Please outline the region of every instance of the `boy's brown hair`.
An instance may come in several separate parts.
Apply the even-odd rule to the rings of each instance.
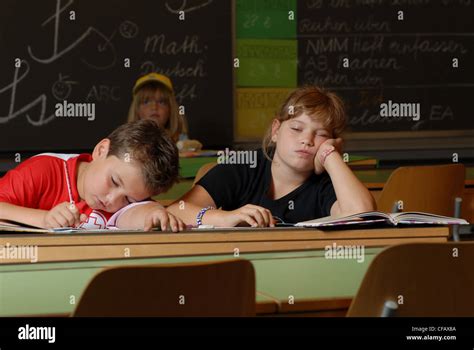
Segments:
[[[281,122],[297,117],[305,113],[309,116],[314,118],[318,121],[322,123],[325,128],[331,133],[331,138],[336,138],[340,137],[346,126],[346,115],[343,101],[335,94],[315,86],[304,86],[293,91],[287,98],[280,108],[275,118]],[[271,139],[272,133],[271,125],[267,130],[262,142],[262,148],[265,156],[271,160],[271,155],[276,147]]]
[[[116,129],[107,137],[110,141],[108,156],[112,155],[122,159],[129,159],[138,163],[141,167],[142,172],[146,187],[150,191],[155,195],[159,193],[167,191],[172,185],[178,181],[179,171],[179,155],[178,150],[175,144],[168,134],[153,120],[140,120],[128,123],[122,125]]]

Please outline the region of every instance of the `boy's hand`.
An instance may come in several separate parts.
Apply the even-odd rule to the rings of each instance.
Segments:
[[[161,231],[166,231],[169,227],[174,232],[183,231],[186,227],[183,221],[167,211],[165,208],[156,208],[146,214],[145,219],[144,230],[149,231],[155,227],[161,227]]]
[[[79,225],[87,220],[87,216],[84,214],[80,214],[80,213],[75,205],[68,202],[64,202],[59,204],[48,211],[46,213],[43,220],[43,227],[50,229],[50,228],[69,227],[75,227]]]
[[[226,226],[233,227],[243,223],[246,223],[253,227],[275,227],[275,221],[270,210],[262,207],[250,204],[248,204],[232,211],[223,211],[224,218],[222,219],[223,225],[221,226]]]
[[[315,173],[319,175],[325,170],[324,163],[326,155],[332,151],[340,153],[342,152],[342,142],[343,144],[341,137],[336,139],[329,139],[322,143],[319,148],[314,159]]]

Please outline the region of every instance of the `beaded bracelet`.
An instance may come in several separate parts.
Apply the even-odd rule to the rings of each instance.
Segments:
[[[205,213],[209,210],[211,210],[216,209],[212,206],[207,206],[209,207],[203,208],[201,209],[197,215],[196,219],[196,223],[198,227],[201,225],[202,225],[202,218]]]

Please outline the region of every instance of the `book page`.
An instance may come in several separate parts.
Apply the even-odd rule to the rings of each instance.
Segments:
[[[49,231],[45,229],[38,228],[30,226],[23,226],[13,222],[9,221],[4,221],[0,220],[0,234],[3,232],[16,232],[37,233],[48,233]]]
[[[36,228],[36,227],[20,225],[13,222],[5,221],[0,221],[0,233],[18,232],[27,233],[65,234],[76,233],[107,233],[144,232],[146,231],[135,229],[120,229],[113,227],[103,229],[89,230],[81,228],[67,227],[56,228],[48,229]],[[160,231],[160,228],[156,228],[151,231]]]
[[[329,216],[321,218],[297,223],[295,226],[321,226],[325,225],[348,224],[356,224],[362,222],[381,222],[385,221],[388,222],[392,222],[391,217],[383,212],[372,211],[368,212],[359,213],[347,216]]]
[[[444,216],[430,213],[420,212],[401,212],[399,213],[394,213],[390,214],[394,219],[398,223],[418,223],[441,224],[469,224],[466,220],[458,218]]]

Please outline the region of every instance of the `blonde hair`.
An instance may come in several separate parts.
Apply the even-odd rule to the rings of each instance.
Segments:
[[[165,99],[166,98],[170,111],[170,115],[164,127],[164,128],[174,142],[178,142],[180,134],[187,133],[187,126],[185,120],[184,115],[179,114],[178,105],[174,93],[164,85],[155,81],[147,83],[140,87],[133,96],[133,99],[129,109],[127,121],[132,122],[140,119],[138,113],[140,105],[143,101],[156,93],[156,91],[160,91]]]
[[[280,108],[275,118],[281,123],[285,121],[299,116],[305,114],[321,122],[326,129],[332,134],[330,138],[336,138],[340,137],[346,126],[346,115],[343,101],[334,93],[330,92],[318,87],[312,86],[306,86],[294,90],[287,98]],[[263,139],[262,144],[263,154],[271,161],[275,146],[272,140],[272,127],[270,126],[267,130]]]

